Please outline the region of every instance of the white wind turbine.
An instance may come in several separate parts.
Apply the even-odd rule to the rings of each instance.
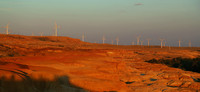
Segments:
[[[139,41],[141,42],[141,46],[143,46],[143,40]]]
[[[181,47],[181,40],[177,41],[179,42],[179,47]]]
[[[166,44],[166,41],[164,41],[163,44],[164,48]]]
[[[117,46],[119,43],[119,38],[117,36],[116,40]]]
[[[113,39],[111,42],[112,46],[114,43]]]
[[[39,36],[43,36],[43,32],[38,33],[41,35]]]
[[[6,34],[7,34],[11,33],[9,31],[9,24],[7,24],[6,27]]]
[[[34,33],[32,31],[32,36],[34,36]]]
[[[58,28],[59,28],[61,27],[57,25],[56,20],[54,24],[55,24],[55,36],[58,36]]]
[[[7,34],[11,33],[9,31],[9,23],[4,27],[1,28],[6,28],[6,34]]]
[[[189,46],[190,48],[192,44],[190,40],[188,44]]]
[[[104,35],[102,38],[103,43],[103,45],[106,39]]]
[[[137,45],[139,45],[140,41],[140,37],[142,36],[138,36],[136,37],[137,39]]]
[[[160,39],[161,43],[161,48],[163,48],[163,43],[164,39]]]
[[[82,37],[82,41],[86,40],[85,39],[85,36],[83,32]]]
[[[171,46],[169,44],[169,50],[171,50]]]
[[[132,41],[132,45],[134,45],[134,41]]]
[[[148,46],[150,46],[150,40],[152,39],[147,39],[148,43]]]

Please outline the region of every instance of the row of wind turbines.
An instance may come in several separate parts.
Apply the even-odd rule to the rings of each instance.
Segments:
[[[54,33],[54,35],[52,35],[57,37],[58,35],[58,30],[60,27],[55,21],[54,26],[54,30],[55,28]],[[143,40],[140,40],[141,36],[138,36],[136,37],[137,41],[137,45],[139,45],[143,46]],[[166,42],[165,39],[160,39],[160,48],[166,47],[165,46]],[[6,30],[5,31],[7,35],[11,33],[10,31],[9,33],[9,23],[5,26],[0,28],[5,28]],[[105,41],[106,39],[104,35],[102,38],[102,44],[105,44]],[[150,44],[150,40],[152,39],[146,39],[147,41],[147,45],[149,48]],[[119,40],[118,36],[115,40],[116,40],[116,45],[119,45]],[[85,34],[82,34],[82,41],[85,41]],[[181,46],[181,40],[178,40],[178,44],[180,48]],[[191,41],[189,41],[188,45],[190,48],[192,44]],[[38,33],[41,35],[39,36],[43,36],[43,32]],[[113,40],[112,39],[111,44],[114,45],[114,40]],[[135,45],[135,43],[133,40],[131,44],[134,45]],[[34,36],[33,32],[32,35],[33,36]]]
[[[106,39],[104,35],[102,38],[102,44],[105,44],[105,41]],[[116,45],[119,45],[119,38],[114,39],[116,40]],[[112,40],[111,44],[114,45],[114,40]],[[84,39],[81,40],[84,41]],[[83,36],[84,36],[84,35],[83,34]]]
[[[60,27],[55,21],[54,25],[55,31],[54,36],[58,36],[58,30]],[[10,31],[9,33],[9,22],[6,26],[2,27],[0,27],[1,28],[5,28],[6,30],[5,29],[5,34],[7,34],[7,35],[11,33]],[[41,35],[39,36],[43,36],[43,32],[38,33]],[[32,31],[32,36],[34,36],[34,33]]]
[[[162,48],[166,46],[166,40],[164,39],[159,39],[160,41],[160,48]],[[141,40],[140,41],[141,36],[137,36],[136,38],[137,40],[137,44],[135,45],[140,45],[143,46],[143,42],[145,41]],[[102,38],[102,44],[105,44],[105,41],[106,39],[104,35]],[[152,39],[146,39],[147,41],[147,45],[149,48],[150,44],[150,40]],[[119,38],[116,38],[116,45],[120,44],[119,43]],[[178,39],[178,44],[180,48],[181,46],[181,42],[183,41],[179,40]],[[189,41],[188,46],[191,47],[192,45],[191,41]],[[134,45],[136,44],[135,43],[133,40],[131,44]],[[111,43],[113,46],[114,41],[112,39]],[[82,41],[84,41],[84,38],[82,38]],[[84,34],[83,37],[85,37]],[[169,45],[168,47],[170,47]]]

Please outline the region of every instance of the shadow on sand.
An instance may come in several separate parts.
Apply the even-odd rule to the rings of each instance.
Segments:
[[[20,76],[22,80],[17,80],[14,75],[9,78],[3,77],[5,76],[0,77],[0,92],[87,92],[87,91],[83,89],[70,84],[69,79],[67,76],[56,77],[54,80],[48,80],[42,77],[38,78],[40,79],[35,79],[29,76],[24,72],[19,70],[14,70],[16,71],[9,71]],[[8,71],[10,70],[6,70],[0,69],[2,71]]]

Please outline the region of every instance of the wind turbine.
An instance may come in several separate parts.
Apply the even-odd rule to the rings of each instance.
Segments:
[[[9,23],[4,27],[1,28],[6,28],[6,34],[7,34],[11,33],[9,31]]]
[[[6,34],[9,34],[9,24],[7,24],[5,28],[6,28]]]
[[[34,36],[34,33],[32,31],[32,36]]]
[[[181,40],[177,41],[179,42],[179,47],[181,47]]]
[[[136,39],[137,37],[137,45],[139,45],[140,39],[141,36],[137,36]]]
[[[165,42],[164,40],[163,45],[165,48],[166,41]]]
[[[38,33],[41,35],[39,36],[43,36],[43,32]]]
[[[58,34],[58,28],[59,28],[61,27],[57,25],[56,20],[55,23],[55,36],[59,35]]]
[[[163,48],[163,43],[164,39],[160,39],[161,43],[161,48]]]
[[[118,46],[119,40],[118,36],[116,39],[117,44]]]
[[[191,47],[191,43],[192,44],[190,40],[188,44],[189,46],[190,47]]]
[[[113,39],[111,42],[112,46],[114,43]]]
[[[134,45],[134,41],[132,41],[132,45]]]
[[[104,35],[102,38],[103,43],[103,45],[106,39]]]
[[[141,42],[141,46],[143,46],[143,40],[139,41]]]
[[[85,37],[84,32],[82,35],[82,41],[84,41]]]
[[[148,43],[148,48],[150,45],[150,40],[152,39],[147,39]]]

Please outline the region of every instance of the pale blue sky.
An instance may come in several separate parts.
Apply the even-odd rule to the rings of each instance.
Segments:
[[[33,31],[37,36],[39,32],[44,32],[44,35],[52,35],[54,28],[54,20],[62,27],[59,31],[59,36],[67,36],[75,38],[81,38],[82,33],[86,33],[86,41],[93,42],[101,42],[102,35],[105,35],[107,44],[111,42],[111,39],[120,38],[120,44],[124,45],[129,44],[134,40],[136,43],[136,36],[141,34],[141,39],[145,41],[144,44],[147,44],[145,39],[150,38],[152,39],[152,44],[159,45],[159,38],[163,38],[167,40],[168,45],[178,46],[177,40],[181,39],[183,41],[182,45],[187,46],[189,40],[191,40],[194,46],[200,46],[200,38],[199,40],[200,32],[200,0],[0,0],[0,26],[5,26],[9,22],[12,33],[17,34],[30,35]],[[0,30],[1,34],[5,29],[1,28]],[[143,4],[141,5],[135,5],[137,4]]]

